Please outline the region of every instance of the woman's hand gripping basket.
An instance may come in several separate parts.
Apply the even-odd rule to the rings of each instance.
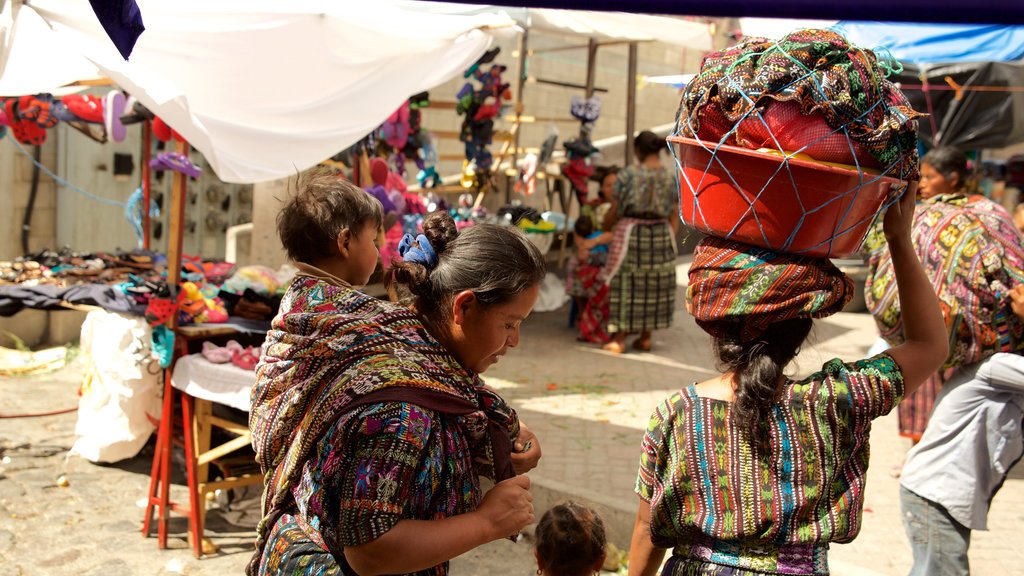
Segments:
[[[837,33],[825,30],[797,30],[777,42],[753,37],[730,49],[709,55],[683,95],[674,136],[670,136],[679,169],[681,220],[704,233],[777,251],[816,257],[842,258],[857,252],[876,215],[899,196],[902,182],[918,178],[916,114],[898,89],[884,78],[887,63],[879,64],[874,53],[850,45]]]

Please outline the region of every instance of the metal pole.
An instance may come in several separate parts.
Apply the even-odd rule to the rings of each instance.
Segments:
[[[630,42],[628,49],[627,81],[626,94],[626,132],[624,142],[624,166],[628,166],[632,163],[634,148],[636,84],[638,46],[636,42]]]

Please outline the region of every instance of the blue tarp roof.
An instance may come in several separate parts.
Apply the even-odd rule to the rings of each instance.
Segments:
[[[870,48],[885,47],[898,61],[919,64],[949,62],[1015,61],[1024,58],[1024,26],[931,24],[841,21],[834,27],[859,46]]]

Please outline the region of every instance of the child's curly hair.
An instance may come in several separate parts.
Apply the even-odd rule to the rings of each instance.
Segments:
[[[607,540],[603,520],[593,509],[573,501],[564,501],[554,506],[543,515],[535,530],[537,558],[539,566],[547,574],[554,576],[578,576],[591,573],[596,565],[604,561]]]
[[[295,194],[288,198],[276,219],[277,230],[284,248],[292,260],[311,264],[337,255],[336,240],[344,228],[353,229],[370,221],[381,227],[383,209],[379,201],[363,190],[327,170],[315,169],[300,176]]]

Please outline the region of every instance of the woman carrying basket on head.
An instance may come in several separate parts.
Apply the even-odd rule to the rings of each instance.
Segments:
[[[631,576],[654,575],[668,548],[673,550],[661,574],[749,576],[771,574],[828,574],[827,550],[830,542],[850,542],[860,531],[872,420],[891,411],[903,395],[916,389],[944,359],[947,347],[941,312],[909,239],[917,182],[905,187],[898,202],[891,203],[884,216],[884,231],[892,255],[900,293],[906,296],[904,343],[883,354],[850,363],[834,358],[808,377],[795,381],[783,371],[798,354],[812,326],[812,320],[839,312],[852,297],[853,283],[826,258],[788,254],[715,236],[704,238],[697,246],[689,272],[688,307],[700,327],[709,333],[722,374],[714,378],[687,386],[662,402],[652,414],[643,440],[636,491],[640,499],[629,555]],[[782,96],[801,91],[786,79],[814,77],[793,62],[827,63],[827,75],[844,68],[832,65],[850,48],[841,37],[826,31],[802,31],[780,41],[778,64],[748,78],[774,78],[768,86],[788,86]],[[768,41],[752,40],[731,52],[740,61],[772,64]],[[896,154],[889,160],[916,168],[916,148],[906,147],[906,157]],[[874,65],[873,57],[855,54],[854,65]],[[744,58],[747,51],[761,55],[761,59]],[[916,125],[906,126],[916,141]],[[829,86],[843,85],[829,77]]]

